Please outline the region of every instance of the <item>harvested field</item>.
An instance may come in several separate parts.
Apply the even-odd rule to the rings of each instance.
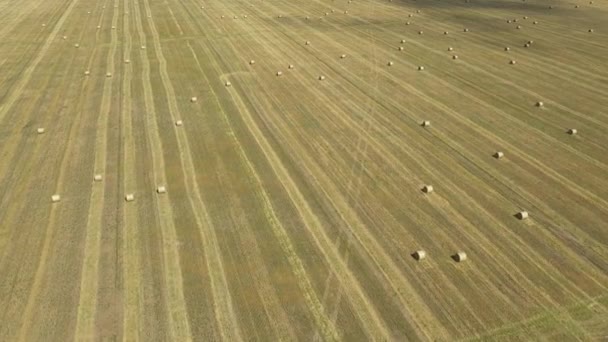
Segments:
[[[308,1],[178,0],[0,0],[0,341],[300,341],[608,340],[608,62],[608,2],[559,0],[314,0]]]

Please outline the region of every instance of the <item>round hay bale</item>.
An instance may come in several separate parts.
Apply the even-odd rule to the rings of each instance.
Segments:
[[[159,194],[165,194],[166,192],[166,187],[161,185],[157,187],[156,192]]]
[[[279,77],[283,75],[282,71],[277,71],[276,73],[276,77],[277,76]]]
[[[466,28],[465,27],[464,32],[469,32],[469,30],[470,29]]]
[[[424,70],[424,66],[419,66],[418,69],[419,71],[423,71]]]
[[[544,105],[545,104],[541,101],[539,101],[536,103],[536,107],[543,107]]]
[[[528,16],[524,16],[523,19],[526,20],[528,19]]]
[[[143,44],[141,47],[142,50],[145,50],[146,48],[145,44],[144,46]]]
[[[305,44],[306,45],[310,45],[310,41],[306,41]]]
[[[224,19],[226,17],[223,15],[221,15],[221,19]]]
[[[180,118],[180,120],[176,120],[175,123],[175,125],[179,127],[182,126],[183,126],[183,122]]]
[[[528,218],[529,217],[529,213],[526,211],[521,211],[516,214],[516,217],[520,220],[524,220]]]
[[[112,26],[111,29],[114,30],[116,29],[116,26]]]
[[[197,102],[198,101],[197,97],[191,97],[190,101],[193,103]]]
[[[39,127],[41,128],[37,128],[37,132],[38,134],[42,134],[45,133],[45,128]]]
[[[447,35],[450,33],[448,31],[443,31],[445,32],[442,34]]]
[[[578,9],[579,7],[579,5],[576,5],[573,7]]]
[[[407,40],[403,39],[399,42],[402,44],[406,43],[406,41]]]
[[[534,21],[533,24],[536,25],[540,22],[537,21]]]
[[[65,40],[67,39],[67,36],[63,36],[62,39]]]
[[[386,64],[389,66],[393,66],[395,64],[391,61],[390,61]]]
[[[511,20],[507,20],[507,23],[511,23]]]
[[[408,17],[413,17],[413,15],[411,14],[409,14]]]
[[[97,29],[101,29],[101,26],[99,25],[98,24]]]
[[[255,64],[255,60],[250,60],[249,64],[251,65]]]
[[[423,31],[419,31],[418,34],[421,35],[423,34]]]
[[[510,48],[509,47],[505,47],[504,50],[505,51],[510,51]]]
[[[225,84],[226,87],[230,87],[231,86],[231,82],[230,81],[226,81]]]
[[[453,51],[454,50],[453,47],[448,47],[447,51],[448,50],[449,51]]]
[[[426,252],[423,250],[417,250],[419,251],[415,251],[412,255],[413,256],[415,260],[419,261],[423,260],[426,256]]]
[[[347,9],[345,12],[344,10],[344,14],[348,14],[348,13]]]
[[[75,44],[74,45],[75,48],[79,48],[81,46],[77,43]]]
[[[126,194],[125,199],[125,201],[130,202],[134,201],[135,197],[134,198],[134,194],[130,193],[131,194]]]
[[[325,80],[325,76],[321,75],[318,77],[318,80],[322,81]]]
[[[459,58],[458,55],[454,55],[453,54],[452,59],[457,60]]]
[[[102,181],[102,175],[100,174],[95,174],[94,176],[94,180],[95,182],[99,182]]]
[[[88,70],[87,69],[84,73],[85,76],[89,76],[90,75],[90,71]]]
[[[523,26],[519,25],[515,28],[517,29],[521,29],[522,27]]]
[[[593,29],[589,29],[588,31],[589,33],[593,33],[595,31]]]
[[[434,190],[432,185],[424,185],[422,189],[423,192],[427,194],[432,193]]]
[[[498,151],[493,154],[494,158],[499,159],[500,159],[504,157],[504,153],[502,151]]]
[[[509,63],[512,65],[515,65],[516,63],[516,61],[515,60],[511,60]]]
[[[106,77],[109,77],[107,78],[112,77],[112,73],[108,72],[106,73]]]
[[[412,24],[408,21],[407,23],[406,21],[406,25],[410,25]]]
[[[56,194],[55,194],[51,196],[51,201],[54,203],[56,203],[60,201],[61,199],[60,195]]]
[[[46,27],[46,24],[42,24],[42,27]]]
[[[532,45],[528,43],[524,44],[525,49],[526,48],[528,48]]]
[[[453,259],[457,262],[462,262],[466,260],[467,260],[467,254],[464,252],[460,251],[453,255]]]
[[[345,59],[347,57],[346,54],[342,54],[340,57],[341,59]]]
[[[422,121],[421,126],[423,127],[427,127],[431,125],[430,121],[426,120],[424,121]]]
[[[404,47],[400,46],[398,48],[399,51],[404,51]]]
[[[577,129],[571,128],[572,129],[568,129],[567,133],[571,135],[576,135],[577,133]]]
[[[288,64],[288,69],[293,69],[296,67],[294,65],[290,64],[289,66]]]

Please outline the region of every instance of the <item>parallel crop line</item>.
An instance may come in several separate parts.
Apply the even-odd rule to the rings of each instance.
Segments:
[[[183,131],[174,128],[176,132],[178,147],[180,152],[182,168],[188,188],[192,190],[188,198],[194,213],[201,238],[211,280],[211,285],[214,301],[214,307],[217,321],[220,327],[220,332],[223,339],[228,341],[243,340],[233,307],[231,296],[222,261],[220,249],[213,225],[202,197],[196,176],[197,171],[192,161],[192,153],[187,136]],[[160,66],[160,75],[165,91],[169,106],[169,113],[174,121],[181,116],[176,100],[175,92],[167,71],[167,61],[163,54],[158,32],[153,22],[148,21],[149,27],[153,34],[154,47],[158,57]],[[149,2],[144,1],[149,14]]]
[[[262,186],[262,182],[253,165],[244,150],[240,142],[234,133],[229,119],[218,100],[218,96],[212,88],[206,75],[194,50],[190,47],[191,52],[197,63],[199,69],[209,87],[214,99],[222,114],[223,120],[229,128],[233,135],[233,139],[238,149],[238,153],[241,159],[245,162],[249,176],[256,184],[259,188],[257,193],[261,198],[263,204],[264,212],[270,226],[282,249],[285,254],[294,274],[298,280],[298,285],[304,293],[307,304],[312,313],[315,320],[322,328],[324,335],[327,340],[338,340],[338,335],[334,326],[330,324],[317,297],[301,260],[296,252],[294,247],[285,229],[276,215],[269,197],[267,193]],[[269,319],[275,332],[280,336],[280,340],[293,340],[293,332],[286,317],[284,315],[284,311],[276,299],[271,287],[262,282],[258,282],[258,287],[261,287],[264,292],[272,294],[270,298],[262,298],[266,301],[270,301],[272,306],[269,310],[274,314]]]
[[[2,122],[9,111],[13,106],[16,100],[22,95],[24,87],[27,85],[34,71],[47,52],[67,18],[68,17],[79,0],[72,0],[72,1],[66,10],[62,15],[54,27],[52,31],[34,60],[27,68],[21,77],[15,88],[0,107],[0,122]]]
[[[105,199],[105,184],[93,184],[88,210],[84,256],[81,272],[81,282],[75,336],[76,341],[94,338],[94,325],[97,308],[98,280],[100,245]],[[94,174],[106,175],[107,145],[107,134],[112,98],[112,79],[105,79],[101,108],[97,123],[96,132],[100,133],[96,138]],[[118,39],[116,31],[112,29],[110,51],[108,59],[109,72],[114,72],[114,58],[117,48]],[[116,25],[118,18],[115,11],[111,24]],[[124,75],[123,83],[127,81],[127,75]]]
[[[33,323],[34,307],[35,300],[39,295],[41,288],[41,284],[47,262],[50,249],[51,240],[57,223],[55,219],[57,211],[57,209],[53,208],[49,222],[39,262],[32,287],[23,316],[21,329],[19,331],[19,341],[25,341],[27,334],[31,329]],[[48,49],[51,41],[56,35],[59,29],[78,1],[74,0],[64,13],[55,27],[51,35],[40,52],[38,57],[30,68],[26,72],[25,76],[21,80],[17,89],[22,88],[30,77],[33,71]],[[68,160],[67,156],[71,153],[66,153],[63,158],[57,188],[61,186],[64,180],[65,171],[64,163]],[[104,86],[104,97],[110,96],[107,91],[111,91],[111,80],[107,80]],[[116,48],[115,44],[108,56],[108,64],[113,66],[113,59]],[[10,108],[14,102],[14,96],[10,96],[13,98],[5,108]],[[0,121],[5,113],[0,110]],[[109,101],[107,104],[108,108],[105,108],[106,116],[109,109]],[[69,147],[73,147],[72,143]]]
[[[166,299],[166,306],[168,311],[169,325],[171,329],[172,339],[176,341],[184,341],[192,339],[183,288],[183,281],[177,244],[162,244],[166,247],[162,252],[164,263],[165,280],[168,287]],[[159,136],[159,128],[157,123],[150,77],[150,63],[145,52],[140,51],[143,61],[143,82],[146,123],[149,128],[145,131],[150,133],[151,155],[153,168],[152,173],[155,184],[160,185],[166,185],[165,165],[164,161],[162,143]],[[172,241],[177,241],[177,234],[173,219],[173,212],[167,196],[154,200],[163,240]],[[138,29],[142,32],[141,14],[138,6],[134,6]],[[153,26],[153,19],[149,19],[149,23]]]

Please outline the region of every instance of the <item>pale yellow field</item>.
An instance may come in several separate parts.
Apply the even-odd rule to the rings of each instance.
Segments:
[[[608,340],[608,1],[528,0],[392,0],[252,0],[0,0],[0,341],[305,341]],[[469,258],[460,264],[451,257],[462,250]],[[411,253],[426,250],[426,258],[417,262]],[[519,211],[528,211],[529,219],[517,219]],[[423,193],[423,185],[433,185],[434,192]]]

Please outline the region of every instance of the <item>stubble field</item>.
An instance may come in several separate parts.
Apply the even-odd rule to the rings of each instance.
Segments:
[[[227,0],[30,0],[17,3],[0,0],[0,341],[221,341],[303,341],[602,340],[608,338],[608,37],[607,1],[357,0]],[[424,249],[427,258],[417,261],[411,254]],[[454,253],[465,252],[468,260],[456,263]],[[526,220],[516,217],[521,210],[530,214]],[[422,192],[424,185],[433,185],[434,192]]]

